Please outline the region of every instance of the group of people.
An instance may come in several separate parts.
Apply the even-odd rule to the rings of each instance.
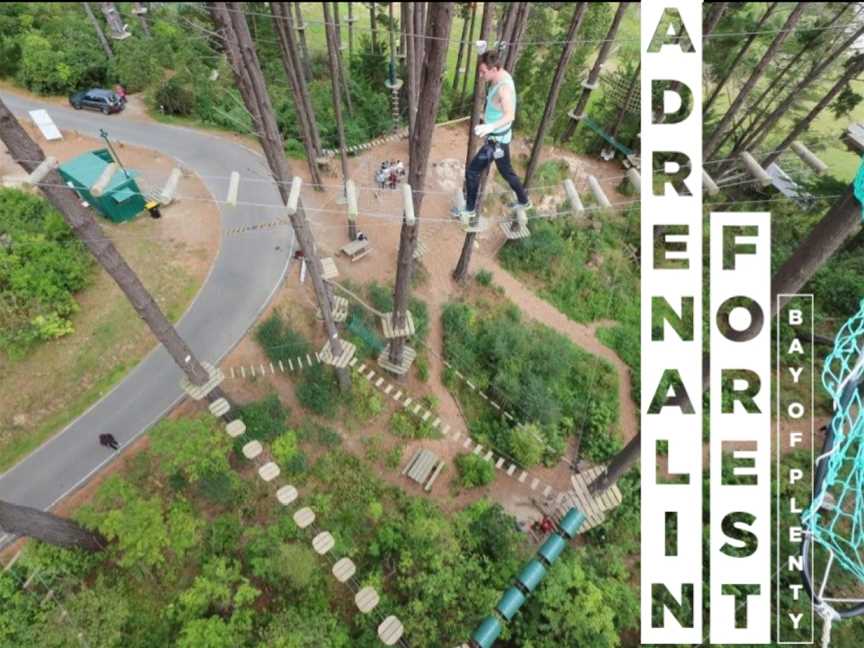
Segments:
[[[389,188],[390,189],[395,189],[399,182],[403,180],[405,176],[405,168],[401,160],[390,160],[382,162],[376,175],[376,182],[379,189]]]

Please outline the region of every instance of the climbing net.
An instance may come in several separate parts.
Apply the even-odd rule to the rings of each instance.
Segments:
[[[822,453],[817,459],[814,500],[802,516],[808,531],[808,542],[804,550],[805,559],[809,557],[809,543],[814,542],[827,551],[829,558],[818,592],[813,583],[807,583],[817,611],[824,621],[822,645],[828,646],[832,622],[864,613],[864,605],[841,611],[835,610],[823,596],[832,565],[836,563],[860,582],[864,583],[864,504],[864,406],[861,392],[864,381],[864,299],[859,311],[847,321],[837,336],[833,351],[826,359],[822,375],[823,385],[833,400],[834,414],[827,429]]]

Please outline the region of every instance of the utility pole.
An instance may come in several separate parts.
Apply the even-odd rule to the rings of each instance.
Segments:
[[[460,37],[458,50],[452,85],[454,97],[459,85],[460,70],[463,62],[463,56],[467,40],[467,34],[469,26],[469,16],[468,11],[470,7],[470,3],[462,5],[460,13],[463,23]],[[467,68],[465,73],[467,76]],[[452,118],[452,110],[451,115]]]
[[[587,79],[583,84],[583,88],[576,106],[571,113],[572,117],[562,135],[560,142],[568,142],[573,136],[579,124],[584,117],[590,95],[599,83],[599,78],[625,13],[631,4],[626,2],[620,2],[606,36],[601,46],[594,64]]]
[[[415,5],[410,2],[401,2],[400,17],[405,38],[405,57],[407,80],[408,114],[409,136],[414,130],[417,105],[417,97],[416,90],[417,86],[416,69],[414,59],[416,55],[413,29]]]
[[[82,5],[88,18],[95,30],[99,41],[105,53],[109,60],[113,60],[114,56],[110,45],[97,19],[93,13],[89,3],[83,1]]]
[[[464,101],[467,88],[467,82],[470,77],[470,73],[472,62],[472,56],[474,48],[473,38],[475,30],[478,2],[470,2],[471,10],[470,25],[467,46],[467,54],[465,66],[465,72],[462,76],[462,86],[459,93],[458,106],[458,110],[461,111],[464,105]]]
[[[295,14],[296,28],[298,33],[301,49],[304,69],[307,82],[312,82],[312,77],[311,62],[305,33],[306,25],[302,13],[301,2],[293,2]]]
[[[342,54],[341,25],[339,15],[339,3],[334,1],[333,6],[334,12],[333,17],[335,25],[336,43],[337,43],[336,52],[339,78],[342,84],[345,99],[349,117],[353,117],[353,108],[351,96],[343,59]],[[326,18],[324,22],[329,22]]]
[[[317,158],[320,153],[320,141],[318,135],[317,125],[302,70],[302,65],[298,58],[293,33],[290,7],[287,3],[273,2],[270,6],[275,30],[279,44],[282,63],[291,86],[303,143],[305,150],[310,177],[317,190],[322,191],[320,174],[318,169]]]
[[[476,152],[478,139],[474,133],[474,128],[479,124],[480,114],[484,104],[486,95],[486,85],[480,78],[479,61],[475,67],[475,83],[472,110],[469,128],[469,135],[465,165],[467,169]],[[462,281],[466,278],[477,232],[467,232],[465,238],[459,260],[453,274],[454,281]],[[481,21],[480,40],[487,40],[491,30],[494,13],[494,7],[493,3],[485,2],[483,8],[483,15]]]
[[[347,157],[346,143],[340,93],[340,87],[337,70],[339,63],[337,54],[338,50],[338,41],[335,29],[330,19],[328,3],[323,3],[325,28],[332,91],[334,102],[333,102],[339,140],[340,157],[343,180],[343,195],[346,195],[346,183],[350,178]],[[352,240],[356,238],[355,230]]]
[[[566,41],[552,82],[542,118],[537,131],[524,178],[523,185],[526,189],[529,187],[538,164],[544,140],[553,119],[559,96],[560,88],[566,74],[567,68],[575,48],[575,39],[587,9],[587,3],[582,2],[575,8],[566,37]]]
[[[408,305],[410,294],[410,278],[412,273],[428,162],[436,116],[440,100],[444,69],[452,20],[453,2],[433,3],[429,11],[428,24],[429,45],[425,48],[425,58],[423,62],[416,122],[409,141],[410,157],[408,175],[408,184],[413,190],[414,224],[409,224],[407,219],[403,220],[401,229],[394,294],[394,309],[390,323],[390,329],[399,334],[409,329]],[[388,363],[398,367],[403,366],[403,355],[408,334],[390,338]]]
[[[284,146],[254,46],[247,25],[241,3],[208,2],[208,9],[221,37],[239,89],[247,109],[253,115],[258,137],[273,177],[287,210],[299,246],[303,254],[323,320],[331,358],[340,358],[343,353],[343,344],[339,338],[333,317],[331,296],[323,280],[323,271],[299,196],[299,182],[294,180],[284,153]],[[345,393],[351,389],[350,375],[346,367],[335,367],[341,391]],[[294,190],[297,195],[292,198]]]

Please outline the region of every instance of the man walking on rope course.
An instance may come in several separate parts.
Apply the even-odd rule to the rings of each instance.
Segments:
[[[487,94],[483,123],[475,127],[475,136],[487,138],[467,168],[465,181],[466,189],[466,206],[458,214],[463,222],[476,218],[476,204],[481,176],[494,160],[500,174],[508,183],[515,193],[518,202],[510,207],[531,208],[531,203],[519,178],[514,171],[511,164],[509,146],[512,139],[512,127],[515,117],[517,99],[513,77],[502,66],[498,51],[493,50],[482,53],[479,59],[479,68],[480,78],[492,84]]]

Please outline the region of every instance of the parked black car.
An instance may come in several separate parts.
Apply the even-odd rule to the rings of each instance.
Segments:
[[[123,110],[124,104],[114,91],[96,88],[84,91],[80,91],[70,96],[69,100],[71,105],[76,109],[87,108],[100,111],[104,114],[116,113]]]

